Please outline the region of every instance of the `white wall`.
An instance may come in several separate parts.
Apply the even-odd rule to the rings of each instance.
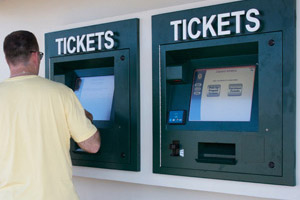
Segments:
[[[231,195],[218,193],[208,192],[203,192],[192,190],[188,190],[178,189],[166,187],[150,186],[139,184],[127,183],[125,184],[121,182],[113,181],[108,181],[104,180],[100,181],[95,179],[91,179],[76,177],[75,179],[76,187],[78,188],[79,196],[82,197],[82,200],[266,200],[266,199],[250,197],[243,196],[237,195]]]
[[[30,30],[36,34],[42,51],[44,47],[44,33],[53,31],[132,18],[140,18],[140,56],[141,118],[141,172],[131,172],[81,167],[74,167],[74,183],[82,200],[103,199],[108,200],[123,199],[139,199],[143,200],[162,199],[170,199],[177,200],[185,198],[189,200],[200,199],[258,199],[262,198],[279,199],[300,199],[300,185],[292,187],[218,180],[153,174],[152,168],[152,65],[151,16],[156,14],[228,2],[233,0],[208,0],[204,1],[194,0],[153,0],[149,1],[127,0],[111,0],[107,1],[99,0],[66,0],[62,1],[56,0],[28,0],[24,1],[16,0],[1,0],[0,5],[0,41],[2,46],[5,36],[12,31],[20,29]],[[0,50],[0,81],[9,76],[2,50]],[[299,39],[300,33],[300,24],[298,19],[297,37],[297,57],[300,58],[300,43]],[[297,184],[300,180],[300,163],[297,159]],[[297,124],[299,124],[300,110],[298,105],[297,110]],[[297,102],[300,102],[300,89],[297,87]],[[300,129],[297,125],[297,142],[300,138]],[[40,75],[44,77],[44,65],[42,65]],[[297,0],[297,9],[299,14],[300,9],[299,0]],[[298,86],[299,84],[300,74],[298,70],[297,74]],[[300,148],[298,144],[297,151],[300,155]],[[298,58],[297,63],[299,69],[300,65]]]

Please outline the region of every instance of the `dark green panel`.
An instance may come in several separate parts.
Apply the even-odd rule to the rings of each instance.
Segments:
[[[128,20],[73,29],[55,32],[46,34],[46,77],[50,79],[63,83],[72,89],[76,88],[75,87],[76,78],[99,76],[114,75],[114,91],[111,115],[110,120],[104,121],[94,120],[93,123],[100,131],[101,135],[101,148],[99,152],[95,154],[91,154],[80,151],[78,146],[72,139],[71,144],[72,165],[125,170],[136,171],[140,171],[140,159],[139,94],[139,23],[138,19]],[[113,32],[114,45],[111,49],[106,48],[105,44],[111,44],[104,35],[109,29]],[[65,43],[69,45],[65,50],[63,40],[60,44],[62,49],[59,49],[59,43],[55,41],[58,38],[67,38]],[[78,44],[73,41],[79,38],[83,37],[82,44],[85,45],[86,51]],[[89,47],[95,49],[88,51],[88,34],[92,34]],[[99,37],[94,34],[104,34]],[[68,42],[70,37],[75,37],[71,40]],[[101,44],[99,42],[100,38],[103,40]],[[77,49],[74,53],[72,49]],[[78,48],[80,51],[76,52]]]
[[[295,37],[295,0],[275,0],[265,1],[251,0],[170,13],[152,16],[153,58],[153,168],[154,173],[244,181],[295,186],[295,125],[296,85],[295,76],[296,68]],[[168,111],[183,110],[187,112],[187,118],[189,117],[194,70],[216,68],[237,67],[239,66],[252,66],[256,67],[251,112],[251,120],[246,122],[202,121],[188,121],[180,125],[173,125],[168,123]],[[184,35],[184,20],[186,20],[187,28],[194,34],[199,30],[203,31],[204,15],[207,19],[216,14],[216,19],[212,24],[212,28],[218,30],[218,14],[231,13],[222,20],[229,21],[231,25],[225,25],[222,30],[231,32],[226,35],[201,35],[193,39],[190,34]],[[237,32],[237,22],[231,15],[237,11],[248,11],[253,8],[259,10],[259,15],[255,17],[260,21],[260,28],[253,32],[247,30],[246,25],[253,26],[254,22],[249,22],[245,16],[241,16],[241,33]],[[178,34],[174,34],[175,28],[170,22],[180,20],[178,27]],[[196,18],[203,20],[198,24],[194,23],[190,28],[188,22]],[[179,156],[174,156],[174,152],[180,151]],[[174,37],[178,36],[178,41]],[[250,17],[254,17],[253,13]]]

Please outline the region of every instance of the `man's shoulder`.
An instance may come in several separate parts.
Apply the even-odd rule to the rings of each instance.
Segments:
[[[42,77],[38,77],[37,81],[41,83],[39,84],[43,84],[44,87],[48,89],[56,90],[68,93],[71,89],[65,85],[61,83],[50,80]]]
[[[48,84],[49,86],[58,87],[64,88],[68,88],[68,87],[61,83],[50,80],[46,78],[41,77],[39,76],[37,80],[45,84]]]

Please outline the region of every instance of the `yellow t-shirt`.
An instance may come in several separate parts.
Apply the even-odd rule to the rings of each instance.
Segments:
[[[61,84],[34,75],[9,78],[0,84],[0,193],[0,200],[77,200],[78,198],[72,183],[72,166],[69,152],[71,136],[77,142],[84,141],[93,135],[97,130],[85,116],[84,110],[72,90]]]

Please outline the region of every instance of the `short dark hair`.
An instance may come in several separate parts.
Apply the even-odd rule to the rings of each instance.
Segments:
[[[30,57],[31,52],[34,51],[39,51],[39,48],[36,37],[35,38],[34,34],[28,31],[20,30],[21,31],[17,31],[13,32],[6,36],[4,43],[3,48],[7,61],[12,64],[15,65],[19,63],[23,63],[27,64],[28,61]]]

